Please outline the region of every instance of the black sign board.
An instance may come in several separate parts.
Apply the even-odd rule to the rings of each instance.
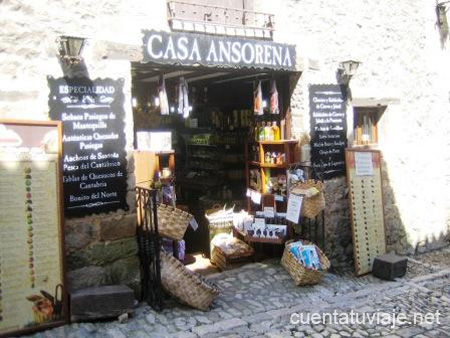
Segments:
[[[171,33],[153,30],[144,32],[143,42],[144,46],[144,57],[143,62],[153,62],[161,64],[196,65],[214,66],[236,68],[236,66],[245,67],[280,70],[296,71],[296,55],[295,46],[286,44],[275,43],[270,41],[246,39],[240,38],[182,33]]]
[[[322,173],[323,179],[328,179],[339,176],[345,175],[345,149],[347,145],[346,102],[346,92],[341,86],[332,84],[324,85],[309,85],[310,109],[311,133],[311,163],[315,167],[317,172]]]
[[[109,78],[92,80],[86,77],[72,78],[56,78],[48,77],[50,91],[49,98],[50,116],[52,120],[60,120],[63,124],[63,149],[62,162],[65,215],[82,217],[89,214],[113,211],[119,209],[128,210],[126,200],[127,177],[126,170],[127,164],[125,147],[126,143],[125,137],[123,79],[115,80]]]

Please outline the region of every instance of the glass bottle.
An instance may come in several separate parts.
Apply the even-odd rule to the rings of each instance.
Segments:
[[[260,127],[259,130],[259,141],[265,141],[266,139],[265,128],[266,130],[265,122],[262,122]]]
[[[259,121],[258,124],[257,122],[254,128],[254,136],[255,142],[259,141],[259,137],[260,127]]]
[[[272,130],[274,137],[273,141],[279,141],[280,139],[280,129],[277,125],[276,121],[275,120],[272,124]]]
[[[270,164],[271,162],[271,156],[270,152],[266,152],[265,157],[265,162],[266,164]]]
[[[272,129],[271,122],[267,122],[265,129],[265,140],[268,141],[273,141],[274,137],[273,131]]]
[[[282,161],[281,154],[279,151],[276,156],[276,164],[283,164]]]

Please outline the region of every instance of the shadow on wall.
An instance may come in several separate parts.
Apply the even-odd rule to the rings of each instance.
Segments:
[[[392,186],[391,186],[386,162],[382,158],[382,181],[384,197],[384,202],[385,224],[386,234],[387,252],[394,252],[400,255],[414,255],[438,249],[448,245],[450,239],[449,222],[449,217],[447,217],[447,227],[446,231],[442,231],[438,234],[434,234],[431,239],[428,236],[426,240],[413,243],[408,233],[415,230],[408,230],[402,220],[400,212],[398,209],[397,204]]]
[[[345,176],[324,181],[324,193],[326,202],[325,217],[325,251],[334,268],[353,266],[353,247],[347,184]],[[406,228],[402,220],[393,189],[391,186],[386,164],[382,159],[382,180],[384,199],[384,205],[387,252],[394,252],[400,255],[414,255],[420,253],[428,252],[442,247],[449,244],[450,238],[450,217],[447,217],[447,230],[436,235],[431,238],[413,245]]]

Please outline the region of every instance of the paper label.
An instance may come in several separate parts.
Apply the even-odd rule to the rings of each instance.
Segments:
[[[253,191],[252,190],[251,199],[255,204],[261,204],[261,194],[257,192]]]
[[[265,219],[263,218],[255,218],[254,221],[255,226],[259,227],[260,226],[265,226]]]
[[[192,218],[189,224],[195,232],[198,228],[198,224],[195,219],[196,218]]]
[[[284,202],[282,201],[284,201],[284,197],[280,195],[275,194],[274,197],[276,201]]]
[[[272,207],[264,207],[264,216],[268,218],[274,218],[275,216],[274,208]]]
[[[302,203],[303,197],[298,195],[292,194],[290,194],[288,199],[287,212],[286,219],[297,224],[299,220]]]
[[[356,176],[372,176],[374,175],[373,171],[372,154],[371,152],[356,152],[354,153],[355,163],[355,170]]]

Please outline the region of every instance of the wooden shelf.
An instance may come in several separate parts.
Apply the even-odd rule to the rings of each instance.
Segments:
[[[280,140],[278,141],[258,141],[259,144],[268,145],[278,145],[291,144],[295,144],[299,142],[298,140]]]
[[[217,148],[217,145],[212,144],[208,144],[192,143],[187,143],[188,146],[196,146],[211,147]]]
[[[157,155],[168,155],[175,154],[175,151],[173,150],[170,150],[166,151],[160,151],[154,153]]]
[[[279,238],[275,239],[271,238],[263,238],[246,235],[244,239],[248,242],[260,243],[277,244],[284,244],[286,240],[286,238]]]
[[[290,166],[289,165],[285,163],[286,164],[270,164],[262,163],[254,161],[249,161],[247,162],[251,165],[258,166],[262,168],[277,168],[286,169]]]

